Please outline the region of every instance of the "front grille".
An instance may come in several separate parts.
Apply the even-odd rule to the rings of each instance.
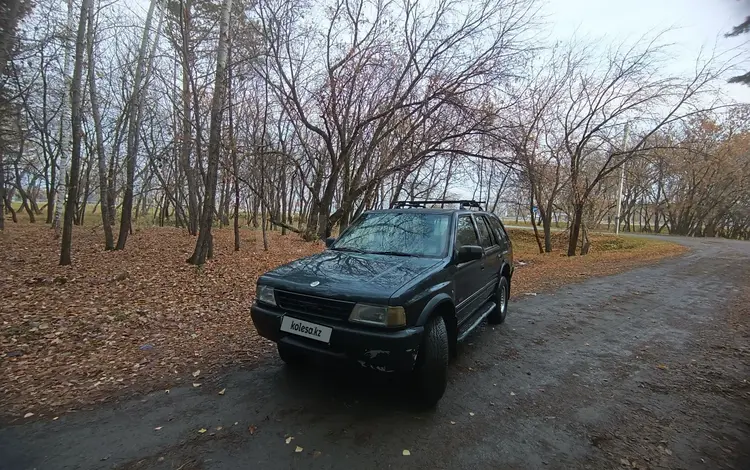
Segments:
[[[275,290],[275,298],[278,306],[285,310],[335,319],[347,319],[351,312],[354,306],[353,302],[342,301],[312,296],[279,290]]]

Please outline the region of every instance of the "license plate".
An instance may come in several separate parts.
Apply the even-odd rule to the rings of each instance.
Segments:
[[[280,330],[282,331],[323,342],[329,343],[332,331],[332,328],[316,324],[287,316],[283,316]]]

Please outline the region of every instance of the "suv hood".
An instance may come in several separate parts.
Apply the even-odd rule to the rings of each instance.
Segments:
[[[261,276],[259,283],[267,284],[276,288],[323,297],[327,297],[345,300],[384,303],[401,287],[424,271],[440,262],[439,259],[356,253],[327,250],[319,254],[297,260],[277,268]]]

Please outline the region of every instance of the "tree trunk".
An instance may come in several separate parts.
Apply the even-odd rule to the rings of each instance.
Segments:
[[[18,223],[16,211],[13,209],[12,204],[12,196],[10,192],[6,188],[4,196],[5,211],[6,209],[9,213],[10,212],[13,223]]]
[[[193,236],[197,235],[200,215],[200,208],[198,198],[198,191],[195,167],[190,162],[192,140],[191,107],[191,91],[190,68],[190,58],[189,37],[191,29],[191,11],[192,1],[188,0],[182,7],[180,12],[183,25],[182,32],[181,54],[182,70],[182,127],[181,164],[186,177],[188,189],[188,232]],[[198,114],[198,108],[194,112]],[[200,141],[196,137],[196,142]],[[198,158],[198,152],[195,157]]]
[[[78,209],[78,214],[76,220],[76,225],[83,225],[85,218],[86,211],[87,207],[87,201],[90,194],[90,181],[91,163],[89,160],[86,164],[85,174],[82,178],[81,184],[79,184],[79,189],[82,185],[83,191],[76,203],[80,203]]]
[[[92,0],[83,0],[79,19],[75,50],[75,60],[70,92],[71,96],[71,116],[72,138],[73,144],[71,158],[71,167],[69,181],[69,186],[64,217],[60,262],[63,266],[71,264],[71,253],[73,220],[75,213],[75,208],[78,197],[79,171],[81,155],[82,120],[81,112],[82,92],[81,86],[87,17],[92,4]]]
[[[282,168],[280,185],[281,189],[279,196],[280,201],[281,205],[280,212],[280,221],[285,225],[281,225],[282,231],[282,235],[286,235],[286,222],[287,201],[286,196],[287,192],[286,181],[286,174],[283,168]]]
[[[534,209],[534,203],[533,190],[532,195],[529,202],[530,204],[529,208],[531,216],[531,222],[540,254],[544,253],[544,251],[538,231]]]
[[[2,31],[0,34],[0,77],[5,77],[6,67],[10,57],[12,39],[17,29],[21,0],[10,0],[5,6],[7,14],[4,19]],[[5,205],[5,187],[4,152],[0,151],[0,232],[4,231]],[[33,223],[34,217],[29,212],[30,219]]]
[[[22,184],[22,177],[18,167],[18,161],[24,153],[25,139],[19,121],[18,124],[18,129],[20,137],[18,155],[19,157],[14,164],[16,187],[17,190],[21,199],[22,208],[28,213],[30,223],[35,223],[35,215],[29,203],[29,198]]]
[[[66,21],[65,40],[66,44],[64,53],[63,66],[64,92],[62,96],[61,111],[61,115],[60,142],[61,152],[57,174],[54,201],[54,213],[52,221],[52,225],[55,232],[55,237],[59,237],[62,206],[65,195],[65,189],[68,159],[70,148],[72,112],[68,94],[72,88],[70,73],[71,48],[72,32],[74,22],[73,9],[73,0],[68,0],[67,23]]]
[[[228,60],[229,64],[227,72],[228,80],[227,79],[228,88],[227,92],[228,96],[229,125],[230,153],[233,177],[234,197],[233,227],[234,241],[234,250],[239,252],[240,248],[239,216],[240,196],[239,175],[238,177],[239,168],[237,154],[237,147],[235,138],[234,119],[234,108],[232,100],[233,84],[233,79],[232,70],[233,66],[232,59],[232,39],[230,36],[230,41],[228,55]]]
[[[580,255],[587,255],[589,251],[590,247],[590,241],[589,241],[587,228],[585,223],[582,223],[582,235]]]
[[[575,203],[573,209],[573,220],[570,226],[570,231],[569,244],[567,254],[569,256],[575,256],[577,249],[577,243],[579,238],[582,221],[583,211],[583,203]]]
[[[216,211],[216,215],[219,221],[219,228],[222,228],[229,223],[225,218],[224,208],[228,194],[228,182],[226,176],[222,173],[222,182],[219,191],[220,196],[218,206],[218,210]]]
[[[201,216],[200,230],[194,253],[187,262],[196,265],[202,265],[213,253],[213,249],[211,229],[215,203],[219,160],[221,148],[221,125],[222,111],[224,107],[226,87],[226,72],[228,48],[228,34],[232,0],[223,0],[220,27],[215,82],[211,110],[211,117],[209,139],[208,167],[206,177],[206,186],[203,210]]]
[[[264,251],[268,251],[268,243],[266,227],[266,210],[265,203],[261,200],[260,206],[261,214],[261,226],[263,243]]]
[[[96,86],[96,78],[93,64],[95,63],[94,50],[94,26],[93,9],[89,13],[88,24],[87,43],[89,67],[88,76],[89,82],[90,102],[95,131],[96,145],[100,190],[101,219],[105,237],[105,250],[110,250],[114,249],[113,231],[112,232],[111,218],[109,213],[110,207],[108,200],[108,183],[106,163],[106,156],[104,148],[104,143],[97,91]]]
[[[145,23],[140,45],[136,66],[133,89],[129,101],[129,113],[127,143],[125,162],[126,166],[126,185],[123,200],[120,227],[118,239],[115,249],[120,250],[124,249],[128,235],[131,229],[134,189],[135,171],[139,140],[140,120],[142,113],[141,109],[143,102],[142,98],[143,90],[143,78],[147,62],[146,56],[148,51],[148,45],[154,11],[156,6],[156,0],[151,0]]]
[[[5,198],[6,194],[5,185],[5,177],[4,156],[5,152],[0,151],[0,232],[4,231],[5,225]]]

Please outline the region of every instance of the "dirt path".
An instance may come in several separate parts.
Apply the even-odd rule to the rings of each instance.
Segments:
[[[750,469],[750,244],[718,240],[683,240],[694,249],[688,255],[653,266],[598,279],[515,302],[504,326],[479,332],[460,347],[460,357],[451,365],[451,385],[434,413],[418,413],[411,408],[395,379],[385,381],[347,371],[288,371],[277,361],[257,369],[233,371],[218,383],[152,394],[137,400],[93,411],[65,415],[56,420],[0,428],[0,469],[113,468],[279,468],[447,468],[452,469],[517,468],[604,469],[609,468]]]

